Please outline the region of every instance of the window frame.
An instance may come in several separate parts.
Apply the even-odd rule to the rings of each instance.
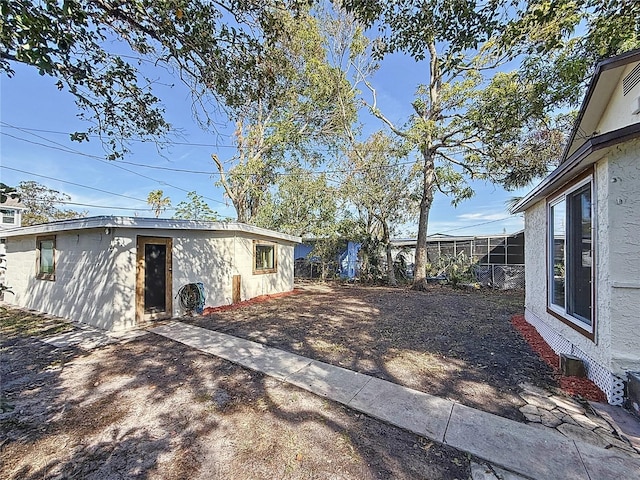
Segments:
[[[48,235],[46,236],[40,236],[36,237],[36,278],[42,280],[55,281],[56,271],[56,235]],[[53,244],[52,249],[52,272],[48,273],[46,272],[42,272],[42,263],[41,265],[42,255],[41,253],[42,249],[42,242],[46,241],[52,241]]]
[[[572,183],[565,185],[563,189],[547,199],[546,212],[547,223],[546,228],[546,239],[547,249],[546,254],[547,304],[547,312],[562,322],[591,340],[595,342],[596,322],[596,253],[595,249],[597,230],[595,184],[593,169],[591,169],[584,174],[575,179]],[[570,292],[574,289],[568,279],[568,251],[570,247],[568,239],[573,223],[569,216],[570,205],[567,200],[572,194],[585,187],[589,185],[591,203],[590,208],[591,232],[591,265],[590,278],[591,290],[590,294],[591,308],[591,321],[590,325],[578,316],[570,314],[568,310]],[[554,264],[553,259],[554,252],[553,225],[554,220],[551,214],[552,208],[564,201],[565,205],[564,273],[564,308],[553,303]]]
[[[277,272],[278,255],[277,248],[278,243],[266,241],[254,240],[253,243],[253,249],[252,264],[253,274],[257,275],[275,273]],[[257,268],[257,251],[259,246],[270,246],[273,250],[273,266],[266,268]]]
[[[16,210],[12,209],[2,208],[4,209],[0,209],[0,213],[2,218],[1,220],[3,225],[16,225],[16,220],[17,214]],[[10,218],[12,222],[6,222],[5,219],[7,219]]]

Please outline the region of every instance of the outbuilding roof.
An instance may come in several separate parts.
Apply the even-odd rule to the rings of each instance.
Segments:
[[[60,232],[84,230],[98,228],[118,228],[152,230],[161,230],[219,231],[244,233],[301,244],[302,238],[238,222],[216,222],[188,220],[132,217],[108,216],[96,216],[78,219],[64,220],[30,226],[7,229],[0,232],[0,237],[5,238],[29,235],[50,234]]]

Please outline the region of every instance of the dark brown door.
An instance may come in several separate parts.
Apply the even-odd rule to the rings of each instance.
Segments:
[[[171,318],[172,312],[172,238],[137,236],[137,271],[136,300],[136,315],[139,322],[152,319]]]

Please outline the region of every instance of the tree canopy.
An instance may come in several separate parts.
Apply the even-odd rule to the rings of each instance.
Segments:
[[[31,2],[19,0],[1,0],[0,5],[0,71],[10,77],[14,75],[13,64],[20,63],[36,67],[41,74],[55,77],[59,89],[68,91],[74,96],[82,116],[90,122],[87,131],[73,133],[72,140],[89,140],[88,132],[99,133],[114,159],[126,150],[126,140],[134,136],[157,140],[171,130],[159,98],[153,92],[154,81],[141,73],[140,65],[160,65],[173,70],[177,77],[200,86],[194,93],[194,102],[211,107],[217,102],[223,105],[245,104],[248,98],[259,98],[272,79],[264,62],[264,47],[280,35],[279,12],[283,9],[295,12],[302,3],[297,0],[256,2],[249,0],[235,0],[211,2],[203,0],[164,2],[141,0],[127,2],[104,0],[76,0]]]
[[[59,205],[65,205],[72,199],[69,195],[47,187],[34,181],[23,181],[18,184],[17,191],[22,206],[26,208],[22,215],[22,226],[26,226],[44,223],[59,220],[65,220],[86,217],[88,212],[80,212],[69,209],[60,208]]]

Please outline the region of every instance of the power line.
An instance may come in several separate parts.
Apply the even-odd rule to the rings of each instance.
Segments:
[[[31,132],[26,131],[23,133],[26,133],[54,144],[63,147],[63,151],[86,157],[91,158],[106,164],[122,170],[145,179],[182,191],[186,193],[190,193],[189,190],[176,186],[164,181],[159,180],[121,166],[116,164],[116,162],[107,160],[97,156],[87,154],[69,148],[56,142]],[[49,148],[62,149],[39,143],[31,140],[11,135],[5,132],[0,132],[4,135],[29,143],[43,146]],[[204,196],[200,196],[203,198],[226,206],[227,204],[223,201]],[[0,123],[16,129],[21,130],[21,127],[15,127],[4,122],[0,122]]]
[[[32,144],[73,154],[82,156],[100,161],[134,174],[157,182],[163,184],[167,182],[160,181],[117,165],[118,164],[125,164],[145,168],[176,172],[180,173],[199,174],[203,174],[211,176],[223,174],[218,171],[208,171],[184,169],[170,167],[156,166],[121,160],[107,160],[102,157],[74,150],[44,137],[25,131],[27,133],[55,144],[56,145],[49,145],[2,132],[3,135]],[[306,170],[304,173],[311,175],[334,174],[349,174],[369,171],[382,167],[378,166],[372,166],[367,168],[324,170]],[[415,159],[410,161],[398,162],[391,166],[384,168],[391,168],[398,166],[412,165],[416,163]],[[274,175],[279,176],[296,176],[300,173],[294,172],[275,172]],[[249,175],[259,175],[260,173],[247,172],[238,175],[248,176]],[[216,202],[226,204],[226,203],[206,197],[202,197]],[[21,127],[16,127],[5,124],[6,126],[22,130]],[[181,188],[167,184],[175,188],[179,189]]]
[[[72,185],[108,194],[140,202],[146,203],[148,201],[134,197],[105,190],[98,188],[85,185],[56,178],[27,171],[3,165],[0,165],[0,168],[18,172],[29,175],[63,183]]]
[[[464,229],[473,228],[484,225],[503,221],[513,218],[518,217],[522,217],[519,215],[511,215],[506,217],[494,220],[483,222],[478,224],[461,227],[453,228],[454,229],[445,230],[438,233],[445,233]]]
[[[131,207],[113,206],[109,206],[90,204],[77,202],[65,201],[55,201],[54,203],[69,205],[90,207],[94,208],[107,209],[121,210],[142,211],[154,211],[154,208],[137,208]],[[177,208],[171,207],[163,208],[161,210],[174,210]]]

